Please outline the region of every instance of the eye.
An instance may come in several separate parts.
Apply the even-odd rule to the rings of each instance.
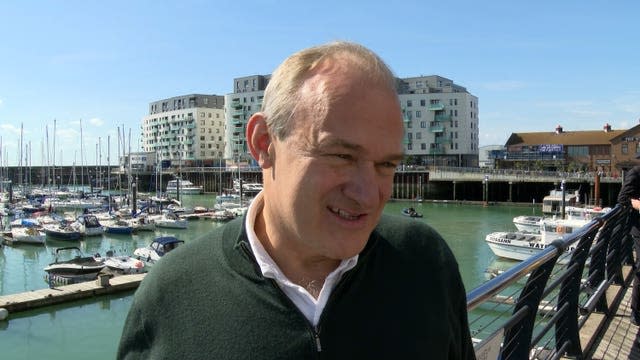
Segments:
[[[352,155],[340,153],[335,153],[337,154],[331,154],[331,156],[332,156],[339,159],[346,160],[350,161],[354,159]]]

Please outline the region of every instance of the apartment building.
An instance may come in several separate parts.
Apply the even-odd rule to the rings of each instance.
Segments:
[[[478,99],[461,86],[446,78],[433,75],[398,79],[398,92],[404,116],[405,130],[405,149],[408,164],[421,165],[478,166]],[[249,153],[245,136],[246,123],[252,114],[260,110],[264,91],[271,75],[255,75],[234,79],[234,92],[225,96],[226,137],[225,158],[232,163],[255,164]]]
[[[195,94],[190,94],[156,101],[149,104],[149,114],[142,119],[140,140],[142,151],[157,153],[156,161],[170,162],[171,166],[218,166],[224,163],[225,129],[224,96]]]
[[[225,105],[224,109],[226,122],[226,134],[225,132],[226,144],[224,154],[228,164],[232,165],[239,164],[243,165],[256,164],[249,151],[245,135],[247,122],[250,117],[261,108],[264,91],[270,78],[270,75],[254,75],[234,79],[234,93],[225,95]]]
[[[435,75],[399,79],[398,92],[403,114],[405,126],[405,151],[408,165],[428,165],[474,167],[478,166],[479,126],[479,113],[478,98],[470,93],[463,87],[455,84],[452,80]]]

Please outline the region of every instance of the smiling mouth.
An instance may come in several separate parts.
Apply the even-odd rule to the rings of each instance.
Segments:
[[[337,208],[330,208],[330,211],[341,218],[348,220],[357,220],[363,215],[357,214],[351,214],[347,212],[344,210]]]

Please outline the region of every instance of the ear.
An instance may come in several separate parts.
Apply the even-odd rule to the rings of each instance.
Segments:
[[[258,162],[261,168],[266,169],[274,165],[273,164],[269,151],[272,142],[271,135],[268,130],[268,127],[266,122],[266,118],[263,113],[259,112],[253,114],[247,122],[246,137],[249,149],[252,155]]]

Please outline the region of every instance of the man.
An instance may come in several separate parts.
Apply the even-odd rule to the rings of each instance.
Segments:
[[[265,92],[262,111],[253,115],[247,123],[247,140],[250,151],[263,170],[263,190],[252,202],[245,217],[220,227],[209,240],[192,242],[168,254],[149,274],[137,292],[124,328],[118,355],[121,359],[147,358],[322,359],[392,358],[465,359],[474,358],[467,321],[465,292],[455,260],[442,238],[426,224],[397,217],[381,216],[391,192],[395,169],[403,157],[403,124],[393,74],[373,52],[356,44],[340,42],[303,50],[286,59],[273,74]]]
[[[639,224],[640,218],[637,211],[633,211],[631,217],[632,224],[631,233],[633,240],[636,257],[635,264],[635,275],[632,290],[631,306],[632,312],[631,319],[633,324],[640,325],[640,235]],[[630,205],[636,210],[640,210],[640,165],[636,165],[624,174],[624,182],[618,196],[618,203],[629,206]],[[640,155],[635,158],[640,160]]]

